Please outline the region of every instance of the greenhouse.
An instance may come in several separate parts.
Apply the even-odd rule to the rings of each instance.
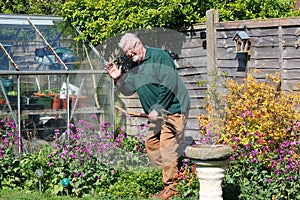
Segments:
[[[75,123],[79,120],[83,119],[87,119],[92,115],[97,115],[100,121],[109,120],[113,119],[113,107],[111,104],[113,97],[113,93],[111,87],[112,82],[104,69],[104,59],[94,47],[88,43],[78,38],[80,32],[59,17],[16,15],[8,15],[2,14],[0,17],[0,45],[1,49],[0,54],[0,72],[1,76],[0,87],[0,103],[1,116],[7,116],[15,121],[18,126],[19,132],[24,138],[36,137],[45,140],[51,140],[54,129],[59,128],[62,133],[70,123]]]

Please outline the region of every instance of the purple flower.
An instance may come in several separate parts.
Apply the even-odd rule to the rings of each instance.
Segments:
[[[74,173],[73,173],[75,178],[78,177],[79,174],[78,171],[74,171]]]
[[[70,129],[74,128],[74,124],[70,123],[69,126]]]
[[[254,134],[260,137],[264,136],[258,131],[255,131]]]
[[[60,157],[65,160],[66,159],[65,154],[66,153],[61,153]]]
[[[268,182],[270,183],[274,180],[271,179],[269,179]]]
[[[13,136],[13,132],[10,131],[8,134],[8,137],[12,137]]]
[[[76,158],[76,154],[72,153],[71,152],[70,157],[71,159],[75,159]]]
[[[93,120],[98,121],[98,118],[96,114],[94,114],[90,116],[90,120],[92,121]]]

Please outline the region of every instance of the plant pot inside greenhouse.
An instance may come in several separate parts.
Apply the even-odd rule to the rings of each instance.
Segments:
[[[51,109],[52,105],[52,101],[53,99],[52,97],[42,96],[44,97],[39,97],[38,100],[39,103],[44,106],[45,109]]]
[[[71,102],[72,102],[71,104],[72,108],[76,107],[77,108],[82,108],[87,106],[88,101],[88,97],[86,96],[72,96],[74,95],[70,96]]]
[[[52,108],[53,110],[57,110],[60,109],[61,101],[61,99],[59,98],[53,98],[52,101]]]

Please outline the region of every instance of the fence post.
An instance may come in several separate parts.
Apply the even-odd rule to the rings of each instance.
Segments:
[[[223,115],[222,110],[222,103],[220,93],[220,79],[218,71],[217,56],[217,36],[216,25],[219,21],[219,14],[217,10],[210,10],[206,11],[206,28],[207,50],[207,83],[206,81],[207,87],[207,97],[211,105],[213,110],[210,117],[210,124],[207,130],[214,133],[218,132],[220,127],[223,122],[222,119]]]
[[[209,72],[213,70],[217,69],[217,44],[215,23],[219,22],[219,14],[217,10],[215,10],[211,9],[211,10],[206,11],[206,30],[207,50],[207,71]]]

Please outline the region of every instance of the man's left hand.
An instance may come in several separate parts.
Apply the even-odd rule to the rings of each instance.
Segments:
[[[159,113],[155,110],[152,110],[149,114],[148,116],[150,120],[154,121],[157,120],[158,116]]]

